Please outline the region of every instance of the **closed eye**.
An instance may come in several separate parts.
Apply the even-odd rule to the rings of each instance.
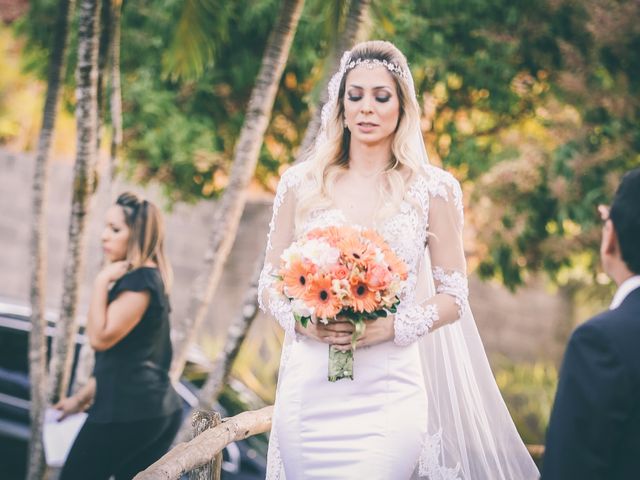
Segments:
[[[348,100],[351,101],[355,102],[361,100],[362,98],[362,96],[354,95],[348,95]]]
[[[379,96],[381,97],[376,97],[376,101],[380,102],[381,103],[385,103],[389,101],[391,97],[389,96]]]

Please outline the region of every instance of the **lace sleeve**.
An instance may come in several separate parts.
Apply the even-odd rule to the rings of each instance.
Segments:
[[[273,288],[276,280],[276,276],[281,254],[292,242],[294,238],[295,192],[295,187],[299,182],[299,167],[292,167],[281,176],[273,203],[273,210],[267,242],[264,265],[259,279],[258,290],[258,299],[260,308],[263,312],[271,314],[275,318],[285,331],[287,335],[295,336],[295,321],[289,300]]]
[[[466,275],[466,264],[462,240],[463,219],[462,194],[459,183],[448,173],[438,170],[438,174],[433,176],[429,183],[428,222],[428,245],[436,294],[425,302],[400,304],[394,321],[395,343],[399,345],[408,345],[430,331],[459,319],[468,307],[468,283]]]

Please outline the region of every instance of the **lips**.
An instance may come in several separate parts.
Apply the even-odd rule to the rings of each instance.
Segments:
[[[377,124],[370,122],[359,122],[357,125],[359,130],[362,134],[366,134],[373,133],[378,126]]]

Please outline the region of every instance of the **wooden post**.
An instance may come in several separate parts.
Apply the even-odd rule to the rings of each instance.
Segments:
[[[221,476],[223,457],[222,450],[214,457],[213,465],[212,480],[221,480]],[[213,411],[213,427],[219,426],[222,422],[221,415],[217,412]]]
[[[208,463],[200,467],[193,470],[189,473],[189,480],[220,480],[221,476],[222,456],[221,452]],[[217,412],[210,412],[198,410],[193,413],[192,418],[192,425],[195,431],[196,437],[207,430],[221,424],[221,415]]]

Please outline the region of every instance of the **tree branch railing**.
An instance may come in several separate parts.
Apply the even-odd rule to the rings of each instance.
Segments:
[[[194,426],[199,434],[189,442],[178,444],[161,458],[145,470],[135,475],[134,480],[171,480],[178,479],[184,474],[197,470],[210,468],[212,462],[222,451],[226,446],[233,442],[242,440],[248,437],[269,431],[271,427],[273,405],[257,410],[244,412],[232,417],[223,419],[217,426],[203,430],[202,422],[210,417],[215,424],[215,415],[205,416],[200,412],[195,412],[193,418]],[[208,478],[219,478],[220,462],[216,462],[214,467]],[[196,471],[196,478],[201,479],[207,478]]]
[[[220,454],[227,445],[270,430],[272,421],[273,405],[257,410],[247,411],[232,417],[220,420],[219,415],[198,411],[194,412],[192,420],[197,436],[190,441],[178,444],[161,458],[145,470],[135,475],[134,480],[173,480],[181,478],[185,474],[190,473],[190,479],[205,480],[220,480],[221,465]],[[544,445],[527,445],[527,449],[536,463],[540,466],[544,453]]]

